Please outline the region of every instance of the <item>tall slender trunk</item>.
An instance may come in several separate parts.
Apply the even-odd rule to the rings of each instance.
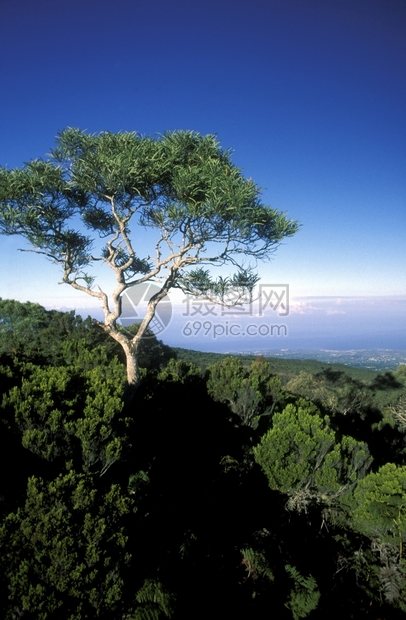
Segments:
[[[137,353],[134,347],[129,343],[122,344],[126,357],[127,381],[127,385],[125,391],[124,398],[127,403],[132,401],[139,386],[141,378],[139,366]]]
[[[138,357],[137,351],[138,347],[138,341],[131,340],[128,336],[118,330],[115,325],[106,326],[106,324],[103,326],[106,332],[115,340],[120,344],[125,354],[126,360],[127,384],[124,393],[124,399],[127,403],[132,401],[139,386],[141,379]]]

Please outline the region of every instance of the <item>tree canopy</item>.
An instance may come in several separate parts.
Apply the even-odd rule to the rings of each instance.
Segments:
[[[343,436],[339,442],[336,434],[329,426],[329,416],[322,418],[314,405],[300,398],[297,405],[288,404],[282,412],[273,414],[273,427],[261,438],[261,442],[253,450],[256,461],[260,465],[267,477],[271,488],[289,494],[288,507],[299,511],[304,510],[313,502],[331,502],[357,482],[358,478],[364,476],[372,461],[367,445],[348,436]]]
[[[7,235],[22,235],[34,250],[61,265],[63,282],[100,300],[104,313],[104,328],[124,349],[127,362],[127,380],[131,387],[139,383],[137,352],[139,344],[154,316],[157,304],[174,288],[223,301],[225,293],[230,287],[245,295],[251,291],[258,279],[255,270],[257,260],[268,260],[279,243],[297,232],[298,223],[287,218],[285,214],[263,204],[260,199],[260,188],[250,179],[246,179],[232,162],[230,151],[221,148],[215,136],[182,130],[166,133],[156,138],[128,132],[91,134],[70,127],[58,134],[56,147],[47,160],[36,159],[17,169],[0,168],[0,230]],[[150,298],[146,313],[136,334],[126,334],[117,324],[122,311],[122,294],[126,289],[152,280],[159,283],[159,291]],[[97,286],[92,268],[99,263],[105,264],[115,273],[116,287],[108,293]],[[219,266],[230,264],[236,272],[228,278],[213,278],[207,266]],[[156,231],[155,245],[143,253],[143,229]]]

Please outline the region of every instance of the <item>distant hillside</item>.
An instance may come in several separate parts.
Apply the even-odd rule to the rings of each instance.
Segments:
[[[304,371],[314,374],[322,372],[326,367],[336,371],[344,372],[354,379],[368,383],[373,381],[378,374],[378,370],[349,366],[343,363],[333,363],[311,359],[301,359],[297,358],[287,359],[280,357],[269,356],[262,353],[270,364],[275,373],[279,375],[287,381],[299,372]],[[233,356],[237,357],[248,365],[252,363],[260,354],[216,353],[204,352],[180,348],[174,348],[179,358],[188,362],[192,362],[200,367],[204,370],[210,365],[226,357]]]
[[[400,380],[396,373],[386,370],[380,372],[374,369],[351,366],[346,364],[312,359],[287,359],[280,357],[266,357],[267,362],[271,365],[272,372],[280,377],[284,386],[302,372],[318,376],[322,382],[329,378],[338,381],[340,377],[344,380],[344,376],[365,386],[377,407],[382,409],[387,406],[397,402],[405,389],[404,380]],[[224,354],[203,352],[179,348],[175,348],[178,358],[187,362],[191,362],[200,367],[204,373],[207,367],[227,357],[234,356],[240,358],[248,367],[259,355],[228,353]]]

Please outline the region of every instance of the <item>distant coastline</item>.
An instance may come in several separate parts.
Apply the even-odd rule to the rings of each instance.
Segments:
[[[310,359],[330,363],[339,363],[354,367],[365,368],[378,371],[393,370],[402,364],[406,364],[406,350],[376,349],[356,349],[344,350],[312,349],[288,349],[260,349],[229,352],[230,354],[253,355],[262,355],[265,357],[275,357],[287,359],[300,359],[298,360]]]

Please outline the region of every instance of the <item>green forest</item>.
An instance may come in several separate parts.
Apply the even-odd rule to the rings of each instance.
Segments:
[[[7,619],[63,620],[107,619],[158,620],[162,618],[187,619],[196,617],[316,619],[329,617],[334,608],[336,617],[397,619],[406,612],[406,441],[406,364],[384,373],[307,361],[213,355],[167,347],[150,333],[142,339],[138,350],[141,380],[133,399],[125,399],[126,368],[124,350],[91,318],[84,319],[72,312],[48,311],[38,304],[0,299],[1,446],[2,474],[0,505],[1,617]],[[126,329],[135,335],[138,326]]]

